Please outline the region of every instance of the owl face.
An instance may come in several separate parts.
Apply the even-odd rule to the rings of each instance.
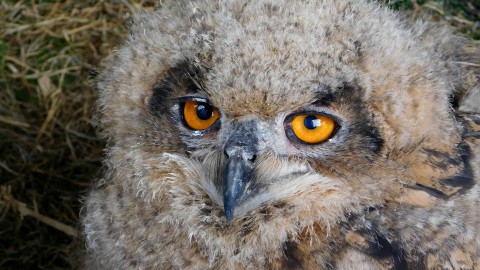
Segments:
[[[170,116],[170,125],[178,132],[180,141],[185,145],[186,154],[202,164],[203,169],[214,187],[209,196],[215,199],[215,203],[223,207],[228,220],[232,220],[236,207],[240,217],[264,204],[283,200],[284,192],[297,192],[298,188],[285,188],[290,186],[307,188],[317,181],[327,188],[326,191],[340,188],[342,181],[350,181],[345,175],[364,171],[359,167],[346,170],[348,163],[358,163],[364,165],[376,159],[380,152],[383,142],[378,130],[373,124],[371,116],[361,102],[361,90],[347,85],[333,89],[329,86],[311,84],[311,93],[299,100],[293,99],[287,94],[283,95],[285,103],[291,104],[291,108],[276,111],[271,109],[268,114],[242,109],[240,114],[236,114],[239,104],[246,104],[250,101],[262,104],[260,100],[255,100],[250,96],[232,96],[232,102],[217,105],[213,100],[221,100],[224,96],[224,92],[208,92],[203,79],[208,71],[183,63],[174,69],[155,88],[153,96],[149,101],[150,111],[157,112],[162,108],[168,108],[164,113]],[[265,91],[262,95],[262,99],[273,99],[276,92]],[[184,87],[185,91],[179,94],[176,90]]]
[[[432,51],[421,42],[420,33],[412,33],[389,11],[370,1],[233,1],[170,1],[155,13],[138,17],[131,29],[131,35],[99,78],[101,120],[106,136],[110,139],[108,161],[113,176],[111,182],[135,198],[130,202],[156,218],[156,232],[170,232],[172,226],[181,234],[192,238],[211,254],[227,254],[246,258],[263,251],[243,248],[254,242],[265,251],[293,239],[313,233],[327,235],[336,230],[331,225],[347,219],[348,215],[389,201],[400,193],[403,186],[420,184],[430,187],[436,176],[435,170],[423,174],[424,178],[415,177],[415,162],[421,163],[423,150],[447,151],[459,135],[449,104],[450,85],[440,75],[444,70]],[[268,228],[276,228],[273,235]]]

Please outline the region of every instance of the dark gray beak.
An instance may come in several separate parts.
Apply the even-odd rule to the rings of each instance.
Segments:
[[[238,124],[234,131],[230,136],[225,147],[225,152],[227,156],[227,160],[224,172],[223,183],[224,209],[227,220],[230,221],[234,218],[234,211],[237,204],[245,192],[247,185],[251,178],[254,166],[254,161],[256,156],[258,141],[256,134],[256,126],[254,121],[250,120],[250,121]]]
[[[223,191],[224,199],[224,210],[228,221],[232,220],[234,213],[235,208],[238,201],[242,196],[244,194],[247,182],[250,180],[251,174],[253,170],[253,165],[251,161],[247,160],[239,154],[235,154],[234,156],[228,158],[225,172],[223,185],[224,189]]]

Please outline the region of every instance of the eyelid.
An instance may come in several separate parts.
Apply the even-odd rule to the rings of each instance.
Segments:
[[[330,109],[326,107],[321,107],[319,108],[308,108],[292,112],[285,117],[285,119],[289,119],[292,120],[295,116],[300,115],[310,115],[308,114],[317,115],[322,115],[333,119],[338,125],[342,125],[344,122],[342,118],[336,114]]]
[[[195,101],[205,103],[210,105],[213,106],[210,101],[206,98],[199,96],[195,96],[191,95],[193,96],[186,96],[178,98],[178,102],[181,104],[187,101]]]

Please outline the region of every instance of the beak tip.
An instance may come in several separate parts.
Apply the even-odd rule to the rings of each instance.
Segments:
[[[225,213],[227,221],[230,222],[233,218],[234,214],[233,216],[233,211],[229,210],[225,210]]]
[[[224,201],[224,211],[226,218],[228,222],[232,220],[234,216],[235,204],[235,203],[228,200],[228,196],[227,195],[227,200]]]

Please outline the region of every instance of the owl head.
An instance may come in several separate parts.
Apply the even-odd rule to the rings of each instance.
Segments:
[[[318,238],[336,233],[338,223],[367,208],[385,204],[401,195],[405,187],[426,188],[442,194],[452,194],[462,188],[444,177],[457,174],[462,168],[455,162],[461,159],[457,146],[461,132],[450,105],[453,78],[449,77],[440,52],[424,41],[427,26],[418,24],[411,28],[391,11],[372,1],[342,0],[305,1],[287,0],[219,0],[215,1],[167,1],[155,13],[138,15],[130,29],[130,35],[98,77],[96,85],[100,92],[99,109],[103,133],[108,139],[106,184],[119,187],[132,198],[130,202],[138,216],[147,211],[154,220],[145,235],[152,238],[161,231],[171,235],[171,242],[183,235],[203,248],[212,259],[225,254],[243,259],[265,253],[283,243],[314,235]],[[438,36],[440,42],[449,35]],[[249,248],[254,241],[257,249]]]

